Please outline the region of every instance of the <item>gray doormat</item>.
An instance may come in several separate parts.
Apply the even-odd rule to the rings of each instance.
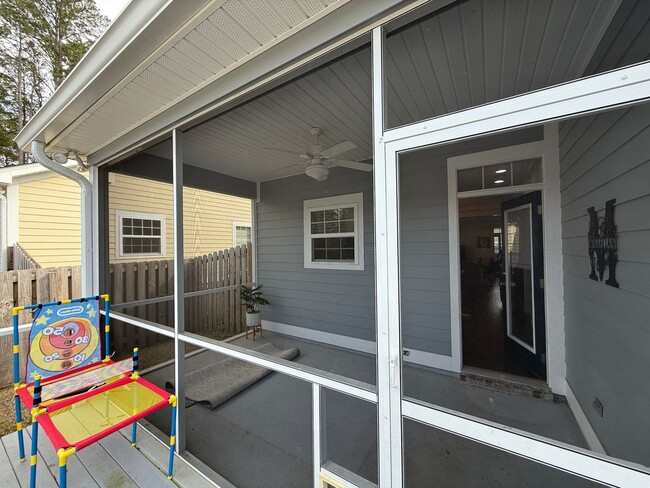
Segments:
[[[186,399],[213,409],[244,390],[270,373],[271,370],[243,361],[231,358],[227,358],[209,365],[185,375],[185,391]],[[292,360],[300,354],[300,350],[295,347],[288,349],[282,349],[271,343],[267,343],[253,349],[254,351],[288,360]],[[165,388],[174,391],[173,379],[166,382]]]

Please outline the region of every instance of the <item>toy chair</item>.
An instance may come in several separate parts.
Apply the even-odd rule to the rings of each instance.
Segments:
[[[175,438],[176,397],[145,380],[138,373],[138,349],[134,349],[133,357],[122,361],[112,362],[109,353],[110,326],[109,295],[96,296],[13,308],[13,344],[15,402],[20,460],[25,460],[20,401],[31,411],[32,435],[30,465],[30,488],[35,488],[39,427],[45,431],[58,455],[59,463],[59,483],[62,488],[67,487],[67,458],[76,452],[132,423],[132,446],[136,445],[136,421],[168,405],[172,405],[172,416],[168,476],[172,479]],[[30,332],[25,383],[20,383],[18,313],[23,310],[32,310],[33,320]],[[104,341],[105,357],[101,359],[100,303],[103,299],[105,314]]]

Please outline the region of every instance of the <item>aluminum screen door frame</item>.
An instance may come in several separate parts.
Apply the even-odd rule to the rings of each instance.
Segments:
[[[383,54],[383,30],[380,26],[373,31],[373,131],[375,150],[375,212],[377,332],[379,410],[380,484],[396,488],[403,487],[403,464],[402,419],[408,418],[582,477],[617,486],[632,487],[650,483],[650,472],[645,468],[560,444],[531,434],[514,432],[501,426],[491,425],[485,430],[486,422],[456,412],[403,399],[400,325],[399,254],[399,153],[425,147],[581,116],[606,109],[618,108],[650,100],[650,62],[645,62],[458,112],[388,130],[378,131],[383,125],[384,96],[383,91],[384,75],[381,61]]]

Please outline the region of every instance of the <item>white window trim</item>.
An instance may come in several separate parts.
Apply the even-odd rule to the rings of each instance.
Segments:
[[[242,222],[234,221],[232,224],[232,237],[233,247],[237,247],[236,237],[237,239],[237,227],[247,227],[251,229],[251,242],[252,240],[252,226],[251,222]]]
[[[166,256],[166,228],[165,215],[130,211],[116,210],[115,212],[116,240],[116,258],[126,258],[157,257]],[[157,220],[161,221],[161,253],[123,253],[122,218],[132,218]]]
[[[356,193],[309,200],[303,202],[304,225],[303,229],[304,239],[304,267],[312,269],[347,270],[364,270],[364,242],[363,235],[364,231],[363,220],[363,193]],[[339,208],[346,206],[355,208],[354,232],[355,244],[355,258],[353,262],[338,262],[334,261],[322,262],[316,262],[312,261],[311,211],[316,210],[325,210]],[[338,235],[332,235],[333,238]]]

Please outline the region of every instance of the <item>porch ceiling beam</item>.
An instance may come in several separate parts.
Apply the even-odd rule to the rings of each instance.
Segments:
[[[244,198],[255,199],[257,195],[257,184],[251,181],[227,175],[189,164],[184,164],[183,171],[183,180],[186,187],[227,194]],[[134,157],[111,166],[110,170],[117,173],[169,183],[173,183],[173,161],[168,158],[142,153]]]
[[[408,138],[408,147],[418,147],[419,143],[423,146],[452,141],[476,135],[482,135],[584,115],[596,111],[619,108],[623,106],[641,103],[650,99],[650,61],[638,64],[498,101],[474,108],[426,120],[405,126],[389,130],[384,133],[384,141],[393,149],[399,151],[404,146],[401,141]]]

